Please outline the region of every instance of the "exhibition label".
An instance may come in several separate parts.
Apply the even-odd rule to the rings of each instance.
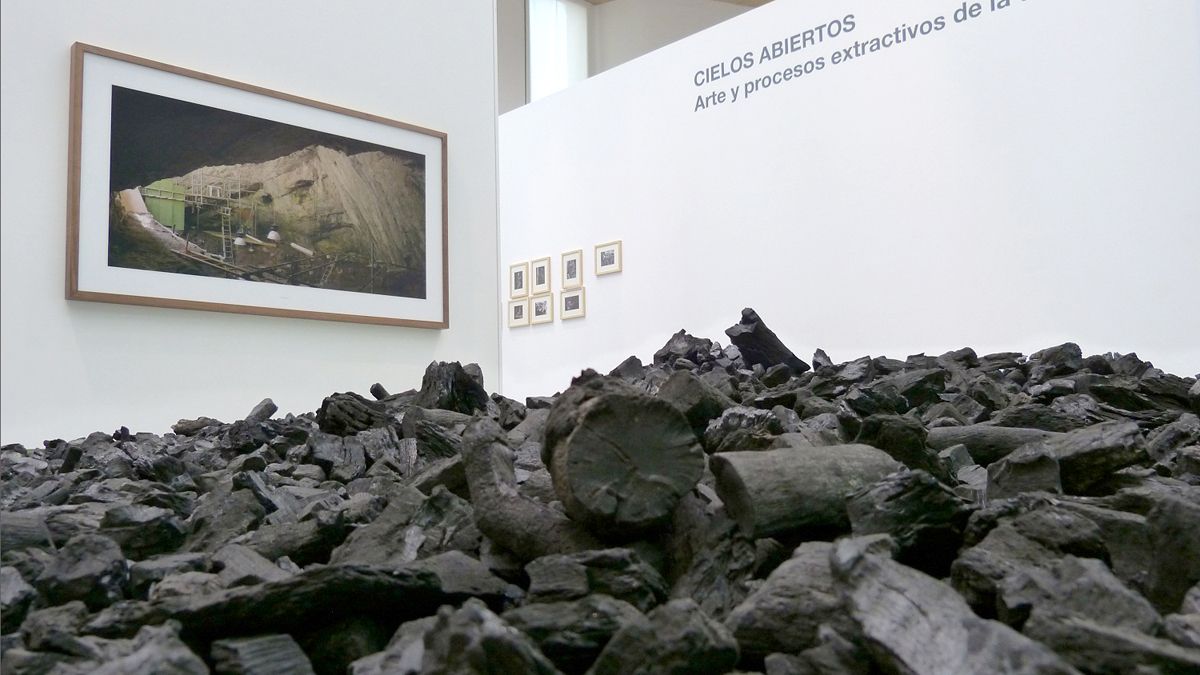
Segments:
[[[902,23],[888,32],[862,37],[854,32],[859,25],[853,13],[827,21],[694,71],[692,79],[694,85],[709,90],[695,96],[693,112],[746,100],[773,86],[778,86],[869,55],[903,45],[962,23],[1011,7],[1015,2],[1023,3],[1028,0],[984,0],[980,2],[961,2],[949,13],[923,19],[914,23]],[[762,66],[777,67],[769,74],[745,76],[756,68],[761,72]]]

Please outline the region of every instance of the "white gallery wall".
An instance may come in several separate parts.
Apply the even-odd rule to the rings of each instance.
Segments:
[[[501,277],[511,263],[550,255],[557,299],[562,251],[585,249],[586,318],[522,328],[502,328],[503,392],[516,397],[560,391],[583,366],[608,370],[632,353],[646,360],[679,328],[728,343],[722,332],[750,305],[804,360],[822,346],[836,362],[867,354],[899,357],[971,346],[979,351],[1034,350],[1072,339],[1088,353],[1135,351],[1168,371],[1190,376],[1200,370],[1200,3],[1189,0],[1154,0],[1142,3],[1047,0],[981,1],[978,15],[956,23],[960,1],[779,0],[500,117]],[[624,272],[596,278],[591,247],[616,238],[624,241]],[[722,93],[726,100],[697,109],[697,99]],[[763,62],[761,50],[777,43],[781,56]],[[772,83],[746,96],[748,83],[765,77]],[[841,35],[828,36],[833,19],[843,20]]]
[[[345,4],[309,0],[213,1],[204,4],[121,0],[104,2],[44,0],[2,3],[2,163],[0,373],[0,441],[30,444],[57,437],[70,438],[119,427],[163,433],[179,418],[207,415],[231,421],[243,417],[262,397],[271,396],[285,413],[314,411],[329,392],[352,390],[364,393],[376,380],[395,392],[418,386],[426,364],[435,359],[479,362],[493,389],[498,384],[495,81],[494,4],[491,0],[429,2],[378,0]],[[69,74],[71,45],[75,40],[443,131],[448,134],[450,330],[441,331],[68,301],[64,299]]]

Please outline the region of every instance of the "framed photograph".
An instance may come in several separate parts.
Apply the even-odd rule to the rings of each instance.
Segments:
[[[524,262],[510,265],[509,278],[510,298],[516,299],[529,296],[529,267],[527,262]]]
[[[549,323],[553,321],[554,309],[553,294],[547,294],[545,295],[530,297],[530,324],[536,324]]]
[[[530,269],[530,294],[540,294],[549,293],[552,288],[550,273],[550,258],[546,257],[532,261]]]
[[[513,300],[508,303],[508,325],[510,328],[517,327],[528,326],[530,322],[529,312],[530,310],[530,303],[529,299]]]
[[[449,327],[446,133],[76,42],[72,49],[68,209],[67,298],[80,300],[443,329]]]
[[[582,250],[576,250],[562,254],[562,261],[561,265],[562,273],[562,288],[565,290],[583,287],[583,279]]]
[[[561,300],[560,316],[564,320],[579,318],[586,316],[585,290],[583,287],[568,291],[564,291],[560,294]]]
[[[597,275],[603,275],[622,272],[622,241],[615,241],[595,246],[595,262]]]

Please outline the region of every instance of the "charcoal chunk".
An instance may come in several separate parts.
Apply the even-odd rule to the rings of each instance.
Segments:
[[[936,577],[945,577],[962,543],[967,521],[973,509],[968,502],[926,472],[906,470],[889,475],[882,480],[849,496],[846,509],[855,535],[890,534],[897,545],[896,560]]]
[[[392,421],[384,404],[369,400],[353,392],[336,393],[324,399],[315,417],[321,432],[341,436],[352,435],[368,429],[384,426]]]
[[[533,675],[550,675],[559,672],[531,640],[488,609],[482,602],[472,599],[457,610],[449,606],[439,609],[436,623],[426,635],[422,668],[423,672],[469,673],[526,673]]]
[[[152,555],[174,551],[182,545],[187,535],[187,529],[173,511],[162,508],[140,505],[120,505],[107,511],[101,521],[101,533],[117,542],[126,556],[132,560],[140,560]]]
[[[129,576],[128,564],[118,544],[108,537],[94,534],[83,534],[72,538],[58,552],[54,559],[35,580],[35,585],[50,604],[59,604],[75,600],[83,601],[91,610],[98,610],[125,597]]]
[[[215,641],[212,646],[212,656],[216,672],[234,675],[313,675],[314,671],[308,658],[290,635],[281,634]]]
[[[470,415],[478,411],[487,411],[489,397],[480,380],[469,372],[470,364],[466,369],[458,362],[434,362],[429,363],[422,380],[422,386],[414,402],[420,407],[448,410]]]
[[[1039,610],[1078,615],[1101,625],[1126,628],[1149,634],[1154,633],[1161,621],[1161,617],[1144,597],[1130,589],[1115,577],[1104,562],[1096,559],[1077,558],[1069,555],[1045,567],[1029,567],[1005,578],[1000,587],[998,602],[999,619],[1018,629],[1022,627],[1032,611]]]
[[[1137,424],[1133,422],[1108,422],[1075,431],[1045,443],[1059,464],[1064,491],[1070,494],[1085,494],[1110,478],[1115,471],[1137,463],[1145,457],[1145,443]]]
[[[829,565],[832,544],[824,542],[808,542],[796,549],[791,558],[774,570],[761,585],[730,613],[725,622],[739,644],[743,658],[753,662],[775,652],[796,653],[818,645],[818,630],[822,623],[841,621],[841,602],[835,591]]]
[[[1170,497],[1160,501],[1147,516],[1152,549],[1161,553],[1154,557],[1150,569],[1148,597],[1161,612],[1168,613],[1175,612],[1192,586],[1200,582],[1200,539],[1197,535],[1197,527],[1200,523],[1200,504],[1183,499]],[[1169,555],[1162,554],[1169,551]]]
[[[230,485],[220,490],[208,493],[197,505],[189,521],[190,533],[184,548],[191,552],[214,550],[225,543],[257,526],[267,513],[252,491],[244,489],[232,490]]]
[[[130,584],[129,593],[131,597],[145,599],[151,585],[170,575],[193,571],[204,571],[207,567],[207,556],[202,553],[174,553],[155,557],[133,563],[130,568]]]
[[[920,422],[908,417],[889,414],[874,414],[864,419],[855,443],[865,444],[881,449],[893,458],[911,469],[921,470],[935,476],[942,476],[942,468],[936,454],[925,446],[928,432]]]
[[[857,625],[877,663],[890,672],[941,674],[1002,673],[1075,674],[1075,669],[1049,649],[999,622],[979,618],[952,588],[931,577],[843,539],[836,547],[831,557],[834,578],[851,617]]]
[[[1184,648],[1169,641],[1153,637],[1132,629],[1108,625],[1075,615],[1049,610],[1038,609],[1033,612],[1024,629],[1026,634],[1053,649],[1067,661],[1090,673],[1132,673],[1136,672],[1191,673],[1200,672],[1200,650]]]
[[[703,433],[703,442],[706,452],[710,454],[720,452],[760,450],[769,448],[774,444],[776,437],[785,432],[780,419],[769,411],[741,406],[734,406],[722,411],[719,417],[710,421]]]
[[[648,611],[666,598],[667,588],[662,576],[630,549],[603,549],[563,555],[548,555],[532,561],[525,566],[529,577],[528,601],[542,603],[574,600],[595,594],[606,595],[628,603],[643,612]]]
[[[650,612],[644,619],[628,623],[612,637],[588,672],[592,675],[648,675],[652,673],[693,673],[698,675],[727,673],[738,662],[738,644],[725,626],[711,619],[691,599],[678,599],[661,606]]]
[[[229,544],[216,551],[211,557],[212,565],[218,572],[218,577],[222,586],[227,587],[256,584],[285,579],[290,575],[262,556],[247,547],[235,544]]]
[[[15,630],[19,627],[32,603],[37,598],[37,593],[33,587],[27,583],[20,573],[15,567],[5,566],[0,568],[0,633],[7,634]]]
[[[711,359],[710,355],[713,345],[711,340],[691,336],[685,330],[681,330],[670,338],[666,344],[653,355],[653,365],[660,366],[672,364],[681,358],[697,365]],[[624,363],[618,369],[624,366],[628,371],[633,365]],[[614,370],[614,375],[618,371]]]
[[[734,346],[738,347],[745,362],[750,365],[760,365],[767,368],[780,363],[787,365],[796,375],[810,370],[810,366],[799,358],[781,342],[774,332],[769,329],[753,309],[744,308],[739,323],[727,329],[725,333],[730,339]]]
[[[644,619],[643,615],[630,604],[604,595],[597,594],[571,601],[544,603],[530,603],[502,614],[501,618],[530,637],[550,661],[564,673],[584,673],[615,633],[627,624]]]
[[[658,390],[657,396],[673,405],[684,414],[697,436],[702,435],[711,420],[720,416],[727,409],[732,407],[736,404],[726,396],[688,371],[675,371]]]

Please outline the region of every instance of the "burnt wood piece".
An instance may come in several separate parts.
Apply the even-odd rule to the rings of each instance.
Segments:
[[[577,423],[571,433],[554,446],[549,467],[556,491],[570,516],[604,538],[625,540],[647,532],[665,524],[682,496],[696,485],[704,471],[704,454],[688,421],[680,411],[668,402],[641,394],[609,393],[587,400],[577,409]]]
[[[503,430],[492,420],[480,417],[464,433],[462,456],[477,526],[482,533],[505,546],[523,561],[529,561],[545,555],[603,548],[585,529],[557,510],[519,494],[513,466],[513,454],[506,444]]]
[[[803,530],[816,530],[834,533],[850,531],[850,523],[846,507],[846,496],[862,489],[901,469],[901,465],[882,451],[866,445],[851,444],[819,447],[791,447],[766,451],[730,452],[711,455],[710,466],[716,477],[716,489],[729,514],[747,534],[756,538],[767,537]]]
[[[725,333],[739,350],[747,366],[760,365],[766,368],[782,363],[790,367],[796,375],[810,370],[810,366],[799,358],[781,342],[774,332],[769,329],[753,309],[744,308],[739,323],[727,329]]]
[[[1061,437],[1060,433],[1032,429],[994,426],[985,423],[959,427],[941,427],[930,429],[926,441],[927,445],[936,450],[942,450],[955,445],[965,445],[971,455],[979,465],[986,466],[1006,456],[1019,447],[1028,443]]]
[[[470,415],[477,411],[485,411],[488,407],[489,397],[481,382],[481,376],[476,365],[473,370],[470,363],[465,369],[459,362],[441,362],[433,361],[427,368],[424,375],[421,388],[415,400],[416,405],[425,408],[436,408],[458,412]]]
[[[392,421],[384,405],[377,402],[368,400],[361,395],[351,392],[333,394],[325,398],[315,418],[321,431],[341,436],[352,435],[368,429],[385,426]]]

